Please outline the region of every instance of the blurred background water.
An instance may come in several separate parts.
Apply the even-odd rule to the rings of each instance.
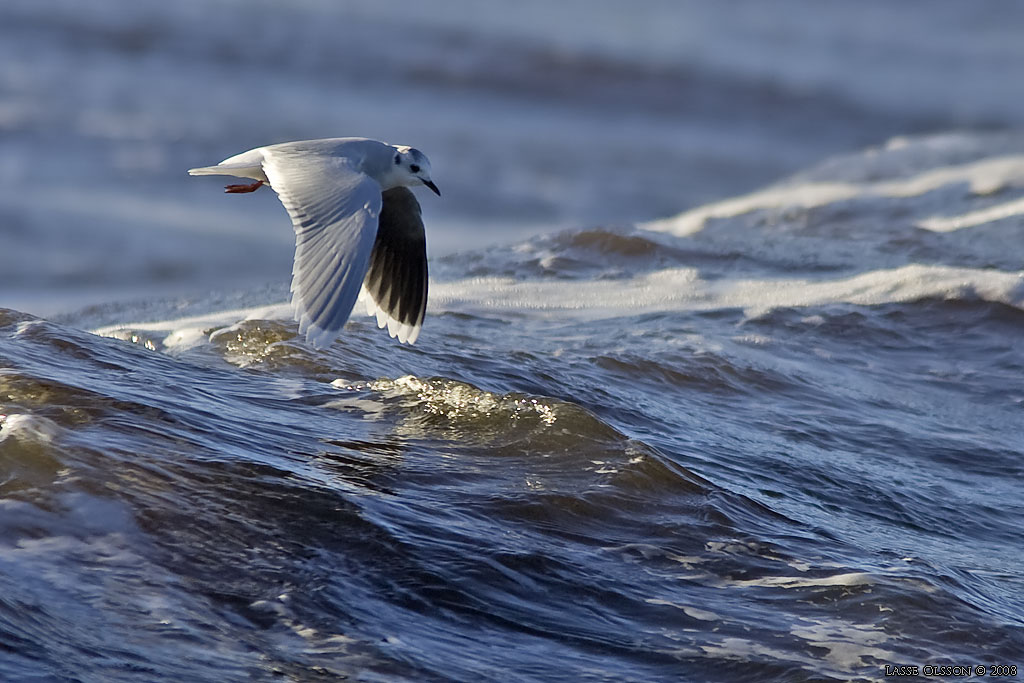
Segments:
[[[895,135],[1019,125],[1024,95],[1010,76],[1024,68],[1018,28],[1022,10],[1013,2],[738,3],[656,1],[525,2],[512,9],[491,3],[298,2],[285,4],[259,0],[184,0],[176,3],[8,0],[0,10],[0,223],[4,245],[0,258],[0,295],[13,308],[49,314],[141,292],[152,294],[264,283],[289,270],[291,239],[273,195],[224,199],[210,183],[190,181],[181,171],[270,142],[352,134],[417,145],[429,153],[444,180],[445,200],[427,204],[432,254],[499,243],[561,228],[623,225],[668,216],[701,203],[754,189],[836,153],[880,143]]]
[[[884,663],[1024,663],[1021,476],[1024,177],[1023,5],[1009,0],[883,2],[596,0],[552,3],[206,0],[168,2],[7,0],[0,4],[0,589],[0,680],[164,680],[841,680],[881,678]],[[286,306],[294,235],[273,192],[224,197],[218,182],[187,177],[185,170],[270,142],[354,134],[417,146],[430,156],[442,197],[422,196],[432,274],[429,316],[417,347],[400,347],[359,315],[332,348],[320,353],[297,340]]]

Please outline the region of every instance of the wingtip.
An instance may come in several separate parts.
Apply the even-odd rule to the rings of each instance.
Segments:
[[[389,329],[390,336],[397,339],[402,344],[414,345],[419,335],[421,328],[419,325],[410,325],[406,323],[399,323],[394,333]]]
[[[315,326],[309,326],[304,334],[306,342],[318,350],[324,350],[330,347],[338,335],[337,331],[332,332]]]
[[[309,315],[296,307],[293,302],[293,312],[294,318],[298,323],[298,336],[304,338],[307,343],[319,350],[323,350],[330,347],[339,334],[341,330],[329,330],[321,327],[312,321]]]

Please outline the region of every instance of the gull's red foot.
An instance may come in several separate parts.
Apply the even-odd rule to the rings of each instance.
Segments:
[[[260,188],[264,183],[264,181],[258,181],[251,184],[234,184],[225,186],[225,193],[248,193],[253,192]]]

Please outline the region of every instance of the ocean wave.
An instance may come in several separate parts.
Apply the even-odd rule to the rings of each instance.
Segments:
[[[246,355],[247,347],[251,347],[254,343],[249,336],[243,335],[242,330],[261,334],[264,328],[245,325],[249,320],[287,320],[291,318],[292,312],[290,305],[283,303],[277,305],[225,310],[170,320],[116,324],[95,329],[94,334],[119,339],[144,346],[153,350],[172,352],[183,351],[219,337],[228,349],[232,348],[231,335],[235,331],[239,351]]]
[[[928,299],[979,300],[1001,303],[1020,308],[1024,305],[1024,273],[916,264],[894,269],[880,270],[831,280],[819,279],[702,280],[697,269],[679,268],[662,270],[627,280],[581,282],[519,282],[503,278],[477,278],[435,285],[431,304],[439,310],[456,310],[463,307],[608,315],[662,311],[702,311],[729,308],[740,308],[755,316],[779,307],[810,307],[843,302],[867,306]]]
[[[621,494],[635,495],[640,489],[681,487],[694,494],[706,490],[707,482],[677,466],[670,465],[646,444],[633,440],[580,405],[551,397],[533,396],[514,392],[502,394],[482,390],[468,383],[442,378],[422,378],[411,376],[355,383],[342,380],[331,382],[343,395],[324,404],[325,408],[368,415],[377,420],[394,421],[397,435],[410,440],[440,439],[450,444],[447,449],[477,469],[482,468],[481,447],[489,458],[502,458],[504,464],[486,477],[539,492],[574,492],[604,485]]]
[[[851,548],[849,523],[925,527],[940,515],[946,532],[953,504],[928,505],[930,489],[898,499],[891,491],[891,462],[871,471],[871,445],[893,434],[874,431],[877,404],[842,403],[844,390],[821,380],[834,364],[792,363],[781,353],[745,357],[730,337],[779,336],[787,324],[815,331],[815,315],[829,322],[834,291],[803,292],[808,282],[791,280],[782,295],[761,281],[707,281],[693,270],[670,270],[619,280],[520,282],[535,304],[484,318],[467,303],[435,319],[437,343],[406,349],[393,345],[368,319],[328,351],[311,350],[297,339],[287,306],[233,310],[108,330],[130,344],[14,313],[0,312],[0,355],[9,367],[0,377],[0,412],[18,417],[0,448],[0,477],[21,499],[3,504],[11,537],[46,536],[5,555],[23,595],[85,605],[72,622],[50,614],[31,621],[7,618],[26,651],[41,651],[49,637],[64,637],[114,658],[113,637],[132,632],[163,639],[146,672],[164,673],[195,648],[164,636],[210,623],[220,659],[194,668],[195,672],[290,671],[300,678],[317,667],[341,675],[365,668],[415,679],[479,673],[474,661],[451,668],[466,638],[454,623],[493,634],[534,666],[547,666],[556,637],[565,669],[587,671],[588,656],[599,649],[603,665],[653,679],[722,669],[751,679],[774,673],[849,678],[877,670],[878,659],[949,650],[940,621],[956,617],[995,641],[1002,630],[984,624],[943,566],[878,559],[876,549]],[[572,292],[597,311],[598,293],[627,287],[635,298],[678,289],[679,278],[708,299],[686,306],[730,306],[731,314],[690,317],[686,335],[668,335],[651,315],[616,326],[563,323]],[[957,282],[983,289],[989,272],[923,268],[873,274],[879,281],[838,280],[841,296],[862,302],[899,301]],[[769,318],[736,321],[737,302],[755,309],[766,295],[773,305],[796,300],[815,310],[786,309]],[[102,583],[107,571],[134,590],[130,600],[117,600]],[[113,672],[88,655],[69,660],[97,678]],[[62,591],[25,577],[58,567]],[[959,306],[940,297],[924,300],[920,316]],[[820,415],[837,401],[843,410],[843,430]],[[492,325],[509,317],[517,333],[494,337]],[[924,612],[939,616],[926,632],[913,624]],[[989,653],[1005,654],[1013,645],[1005,634]],[[415,372],[394,377],[379,369],[397,364]],[[817,393],[786,392],[800,383],[821,385]],[[471,289],[472,279],[436,286]],[[1006,294],[997,276],[988,295]],[[141,659],[148,646],[121,655]],[[806,335],[786,340],[806,347]]]
[[[1024,310],[1024,272],[915,264],[833,279],[785,278],[704,280],[696,268],[668,268],[625,279],[595,280],[514,280],[509,278],[489,277],[432,283],[428,316],[450,312],[480,315],[501,311],[543,319],[555,313],[561,318],[594,319],[658,313],[702,313],[738,309],[748,318],[759,318],[779,309],[817,309],[837,304],[874,307],[890,304],[939,301],[986,302]],[[176,354],[199,346],[217,345],[223,358],[240,366],[296,357],[295,330],[288,304],[215,312],[200,316],[143,323],[129,323],[97,328],[94,333],[127,341]]]
[[[654,221],[643,224],[643,228],[658,232],[666,232],[679,236],[689,236],[698,233],[714,220],[734,218],[760,210],[809,209],[860,199],[884,198],[909,200],[939,190],[952,190],[961,198],[965,188],[969,194],[985,197],[1009,189],[1024,190],[1024,156],[1017,154],[997,154],[963,163],[949,164],[933,157],[930,138],[916,139],[894,138],[886,147],[843,158],[843,164],[826,165],[826,172],[806,172],[789,181],[749,194],[701,206],[668,219]],[[903,174],[879,180],[847,180],[836,178],[832,168],[841,168],[845,175],[857,178],[864,166],[877,166],[874,156],[907,155],[908,148],[929,158],[933,165],[908,176]],[[978,224],[965,221],[958,224],[942,221],[942,217],[925,215],[918,222],[919,227],[939,231],[946,231]],[[992,214],[995,219],[1017,214],[1005,208]],[[980,154],[988,147],[975,142],[975,153]],[[933,205],[927,202],[921,207],[927,211]]]

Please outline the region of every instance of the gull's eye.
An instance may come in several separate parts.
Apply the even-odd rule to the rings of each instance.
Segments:
[[[409,166],[410,170],[414,173],[418,173],[420,170],[420,166],[415,164]]]

